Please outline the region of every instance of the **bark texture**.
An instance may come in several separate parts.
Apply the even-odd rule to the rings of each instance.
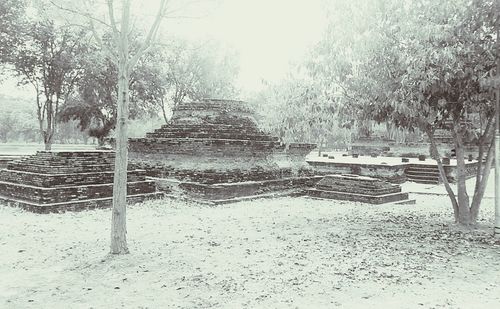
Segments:
[[[119,39],[118,80],[117,124],[116,125],[116,149],[115,166],[113,190],[113,203],[111,233],[111,241],[110,250],[111,254],[124,254],[129,252],[127,245],[126,232],[127,234],[126,221],[127,174],[128,154],[127,148],[128,122],[129,92],[129,70],[128,66],[129,62],[129,55],[128,28],[130,3],[124,2],[123,5],[121,23],[121,31],[119,35]]]

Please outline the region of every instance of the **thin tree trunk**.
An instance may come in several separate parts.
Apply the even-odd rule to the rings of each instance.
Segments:
[[[486,158],[482,172],[482,176],[480,180],[476,179],[476,187],[479,182],[478,190],[474,194],[472,201],[470,210],[471,214],[471,221],[475,224],[477,220],[482,199],[484,195],[492,165],[494,157],[494,141],[493,136]]]
[[[430,143],[430,156],[437,162],[439,173],[451,202],[453,210],[455,223],[457,223],[459,219],[459,208],[457,200],[453,191],[448,181],[437,147],[434,138],[434,132],[429,129],[426,132],[428,136]]]
[[[475,197],[480,188],[480,185],[482,177],[482,168],[484,153],[484,149],[482,139],[480,139],[478,146],[479,151],[478,152],[478,160],[476,174],[476,180],[474,190],[474,195]]]
[[[46,151],[50,151],[51,150],[52,138],[52,124],[53,118],[52,120],[53,112],[53,102],[49,99],[48,99],[46,105],[47,103],[47,121],[45,133],[45,137],[44,142]]]
[[[98,147],[103,147],[105,144],[105,136],[102,136],[98,137]]]
[[[479,186],[481,182],[482,174],[482,168],[484,153],[484,141],[491,135],[490,130],[494,127],[493,123],[494,119],[493,117],[489,117],[489,118],[483,133],[478,139],[478,150],[479,148],[478,157],[478,168],[476,174],[476,182],[475,184],[474,195],[476,195],[476,193],[479,189]],[[481,123],[480,127],[482,130],[482,125]],[[480,119],[483,119],[482,118],[480,114]]]
[[[120,51],[118,63],[119,68],[117,113],[116,136],[116,150],[113,193],[113,203],[111,233],[111,241],[110,250],[111,254],[125,254],[129,252],[127,245],[126,234],[126,208],[127,186],[127,168],[128,158],[127,141],[129,94],[129,74],[128,61],[129,53],[128,30],[130,3],[123,3],[124,7],[122,13],[120,37],[119,36]]]
[[[323,139],[320,137],[319,136],[318,145],[318,157],[321,157],[322,151],[322,143]]]
[[[165,99],[161,98],[161,105],[162,113],[165,123],[168,123],[168,119],[166,115],[165,104],[164,105],[164,100]]]
[[[478,163],[476,173],[476,178],[473,198],[471,204],[471,216],[473,223],[476,223],[482,198],[483,198],[491,167],[494,155],[489,153],[494,153],[493,141],[493,137],[491,134],[494,130],[494,117],[489,117],[485,128],[482,134],[478,139],[478,146],[479,150],[478,159]],[[485,141],[490,135],[492,139],[491,142],[486,143],[490,145],[488,151],[486,155],[486,161],[483,168],[484,147]],[[479,119],[482,119],[481,114]],[[482,128],[482,123],[479,127]]]
[[[466,169],[465,162],[465,156],[462,131],[460,127],[460,121],[454,121],[454,128],[453,133],[455,141],[456,156],[457,164],[457,189],[459,212],[459,223],[462,224],[467,225],[471,224],[470,203],[469,197],[466,188],[466,177],[465,173]]]

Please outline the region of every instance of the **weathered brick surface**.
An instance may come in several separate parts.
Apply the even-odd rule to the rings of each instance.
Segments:
[[[25,201],[5,198],[0,196],[0,202],[11,207],[18,207],[31,212],[40,213],[58,213],[70,211],[80,211],[112,207],[112,197],[98,199],[68,202],[55,204],[35,204]],[[136,195],[135,196],[131,195],[127,196],[127,204],[132,204],[139,203],[148,200],[160,198],[165,194],[158,192],[148,193]]]
[[[402,193],[399,185],[373,178],[354,175],[327,175],[317,183],[316,187],[307,191],[307,194],[314,197],[364,202],[367,203],[378,204],[406,200],[408,199],[408,193]]]
[[[30,186],[5,182],[0,182],[0,194],[5,197],[15,198],[30,202],[41,204],[59,203],[80,200],[87,200],[107,197],[111,197],[113,185],[112,183],[103,184],[85,185],[49,188]],[[128,183],[127,186],[127,194],[131,195],[143,193],[151,193],[155,191],[155,185],[153,181],[138,181],[140,182]]]
[[[358,202],[362,202],[372,204],[381,204],[408,200],[408,193],[395,193],[384,195],[371,196],[371,195],[356,194],[343,192],[333,191],[328,191],[315,189],[311,189],[307,191],[307,195],[314,197],[328,199],[345,200]]]
[[[387,182],[372,178],[366,177],[361,177],[354,175],[328,175],[321,180],[316,186],[316,188],[321,190],[338,191],[350,193],[356,193],[370,195],[380,195],[401,192],[401,187]]]
[[[295,188],[313,187],[322,177],[320,176],[304,176],[302,177],[292,177],[279,179],[254,181],[219,184],[207,184],[188,182],[180,184],[180,188],[187,192],[193,198],[205,200],[215,200],[228,199],[237,197],[257,195],[263,194],[269,192],[278,191]]]
[[[335,162],[337,161],[328,162],[308,161],[309,165],[319,174],[325,175],[336,174],[353,174],[377,178],[394,183],[404,183],[407,179],[405,174],[405,170],[408,164],[394,165],[372,164],[355,163]]]
[[[301,173],[305,164],[304,157],[316,146],[311,144],[293,144],[287,149],[278,139],[260,130],[257,125],[252,112],[243,102],[226,100],[207,100],[203,101],[181,104],[174,109],[171,122],[148,134],[143,138],[137,138],[129,139],[129,157],[131,162],[148,171],[148,175],[156,177],[172,177],[183,180],[207,184],[280,179],[284,177],[296,176]]]
[[[107,183],[113,183],[113,171],[82,173],[58,174],[46,174],[30,172],[26,172],[17,170],[0,170],[0,181],[48,188],[55,187],[64,187],[74,185],[87,185]],[[129,182],[132,182],[144,180],[146,175],[147,175],[145,170],[129,170],[127,177]]]
[[[106,207],[110,205],[108,200],[112,197],[114,158],[114,152],[107,151],[67,152],[48,152],[42,151],[34,155],[8,164],[8,168],[0,171],[0,198],[9,201],[9,204],[18,204],[28,210],[40,212],[60,211],[65,207],[72,209],[80,207],[86,208],[101,207]],[[127,193],[136,200],[140,200],[144,196],[156,196],[156,187],[154,181],[146,180],[146,171],[136,169],[133,165],[129,165]],[[41,210],[34,210],[39,206]]]

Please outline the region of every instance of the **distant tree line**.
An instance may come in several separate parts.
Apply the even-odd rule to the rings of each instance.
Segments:
[[[16,78],[20,84],[34,89],[34,115],[25,112],[22,117],[31,125],[30,130],[19,128],[14,131],[12,123],[18,123],[19,111],[2,112],[0,123],[0,142],[19,139],[32,141],[34,128],[31,119],[35,119],[36,130],[48,150],[55,140],[63,141],[65,135],[76,125],[83,132],[78,141],[91,137],[96,138],[101,145],[112,132],[116,124],[118,88],[117,66],[96,43],[88,29],[68,25],[48,16],[40,6],[50,6],[50,2],[34,1],[3,0],[0,4],[0,63],[3,76]],[[233,83],[238,71],[235,53],[224,52],[216,42],[195,43],[179,38],[166,38],[164,44],[155,46],[142,57],[131,74],[129,84],[130,94],[130,119],[162,117],[167,122],[171,109],[181,102],[208,97],[234,97],[238,92]],[[138,48],[141,37],[133,31],[130,35],[131,49]],[[112,35],[108,33],[103,35],[102,44],[111,45]],[[10,133],[3,133],[7,128],[11,128]],[[30,14],[26,14],[26,8],[30,8]]]

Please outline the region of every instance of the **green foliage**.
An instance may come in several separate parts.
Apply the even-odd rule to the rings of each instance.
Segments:
[[[81,72],[81,59],[86,51],[86,32],[82,30],[77,31],[70,27],[57,25],[55,21],[47,19],[26,19],[16,28],[16,32],[7,34],[12,36],[9,56],[1,55],[0,61],[9,68],[11,73],[17,78],[20,84],[30,85],[36,93],[37,114],[39,129],[47,148],[49,150],[55,133],[60,104],[64,104],[72,93]]]
[[[18,34],[25,25],[24,15],[26,3],[22,0],[2,0],[0,3],[0,63],[4,64],[12,62],[13,53],[12,52],[16,46],[20,43]]]
[[[82,72],[77,85],[77,92],[62,108],[59,120],[65,122],[76,120],[80,129],[87,132],[89,136],[98,138],[100,144],[104,143],[104,138],[108,136],[115,127],[117,114],[118,82],[118,70],[115,64],[104,54],[96,49],[92,49],[82,63]],[[138,117],[153,113],[155,106],[151,102],[155,100],[151,93],[158,90],[160,86],[157,65],[146,56],[136,67],[132,73],[130,79],[130,118],[134,119]]]
[[[335,118],[336,106],[335,101],[325,96],[318,85],[306,78],[299,78],[297,73],[296,76],[290,76],[279,83],[273,84],[267,84],[265,89],[254,98],[252,103],[259,114],[259,122],[264,129],[280,137],[285,143],[294,142],[302,142],[321,143],[335,135],[339,129]]]
[[[475,222],[493,158],[493,90],[499,87],[498,77],[494,77],[495,63],[499,58],[498,39],[499,7],[491,0],[432,1],[428,0],[404,1],[389,0],[385,1],[356,1],[350,2],[338,0],[347,9],[341,12],[333,10],[339,19],[332,20],[332,24],[324,39],[314,51],[310,66],[312,75],[322,81],[323,87],[330,89],[337,85],[342,91],[341,113],[347,119],[362,121],[372,119],[378,122],[389,122],[396,127],[408,130],[419,129],[427,134],[431,145],[431,156],[437,160],[441,175],[453,205],[456,220],[465,224]],[[450,130],[453,136],[457,155],[457,199],[446,180],[434,139],[434,130],[443,128]],[[465,184],[464,145],[467,139],[476,134],[479,129],[479,164],[472,206],[470,206]],[[338,31],[338,21],[347,18],[351,18],[349,30]],[[480,129],[466,123],[472,116],[487,120],[480,123]],[[483,144],[488,146],[483,173],[481,170],[483,155]]]
[[[160,90],[159,105],[163,110],[165,119],[167,121],[166,110],[174,108],[179,103],[189,100],[198,100],[204,98],[233,98],[238,92],[234,85],[234,81],[239,71],[236,60],[236,55],[229,52],[223,52],[220,46],[214,42],[207,42],[203,44],[197,44],[184,40],[172,37],[166,46],[157,51],[157,63],[162,63],[160,70],[161,86]]]
[[[31,101],[7,96],[0,95],[0,142],[27,141],[39,141],[39,129],[37,124],[35,112]]]
[[[479,112],[492,115],[491,92],[485,86],[492,84],[491,74],[495,63],[495,45],[493,1],[422,1],[396,1],[340,2],[347,7],[340,18],[351,18],[351,28],[339,33],[338,24],[345,25],[334,20],[324,40],[318,44],[310,66],[313,76],[323,81],[325,87],[340,86],[344,103],[342,115],[348,118],[360,120],[373,119],[379,122],[390,121],[397,126],[408,129],[438,127],[450,119],[459,120],[468,112]],[[359,12],[355,16],[348,12]]]

